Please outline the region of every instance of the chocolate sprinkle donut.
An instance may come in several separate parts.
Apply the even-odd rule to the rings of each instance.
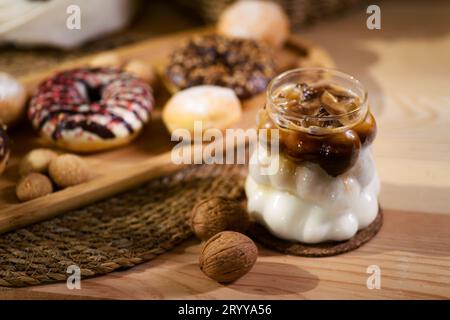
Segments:
[[[80,68],[64,71],[41,83],[31,101],[28,112],[28,116],[34,128],[40,132],[42,136],[64,147],[76,145],[86,151],[93,151],[97,149],[104,149],[118,144],[101,145],[102,141],[117,139],[121,139],[125,142],[127,137],[138,133],[149,119],[154,102],[152,91],[150,87],[142,81],[125,72],[110,68]]]
[[[239,98],[248,98],[265,90],[268,83],[276,74],[275,65],[269,50],[261,44],[249,39],[228,38],[220,35],[211,34],[194,37],[183,46],[172,53],[168,66],[165,71],[165,75],[170,84],[174,89],[179,90],[198,85],[214,85],[226,87],[233,89]]]

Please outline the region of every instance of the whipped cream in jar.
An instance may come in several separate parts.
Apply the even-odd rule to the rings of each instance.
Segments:
[[[369,109],[367,93],[362,84],[353,77],[333,69],[315,68],[302,68],[285,72],[272,80],[268,87],[266,106],[259,112],[257,123],[259,129],[279,129],[279,153],[275,154],[268,152],[252,152],[245,188],[248,200],[248,210],[253,220],[263,225],[273,234],[282,239],[307,243],[316,243],[328,241],[341,241],[349,239],[372,222],[378,214],[378,197],[380,186],[372,156],[371,145],[376,135],[376,122]],[[264,170],[272,161],[278,161],[278,170],[272,174],[263,174]]]

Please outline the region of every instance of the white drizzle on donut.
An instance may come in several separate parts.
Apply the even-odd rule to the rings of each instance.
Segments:
[[[83,135],[87,140],[112,139],[126,136],[140,130],[150,117],[150,113],[153,108],[154,100],[151,88],[147,84],[127,73],[112,68],[80,68],[59,73],[53,77],[41,83],[31,101],[28,116],[32,123],[33,127],[49,138],[56,141],[70,136],[76,139],[81,139]]]

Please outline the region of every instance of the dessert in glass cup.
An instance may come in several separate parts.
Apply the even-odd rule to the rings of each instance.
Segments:
[[[380,186],[379,180],[372,157],[371,146],[376,134],[376,122],[369,109],[367,92],[361,83],[352,76],[333,69],[315,68],[303,68],[288,71],[274,78],[268,87],[266,105],[258,114],[257,124],[259,129],[279,129],[279,153],[253,151],[245,187],[248,200],[248,210],[253,220],[263,225],[274,235],[282,239],[306,243],[316,243],[330,241],[343,241],[351,238],[360,230],[368,226],[378,215],[378,197]],[[273,174],[264,174],[262,169],[273,161],[278,161],[278,170]]]

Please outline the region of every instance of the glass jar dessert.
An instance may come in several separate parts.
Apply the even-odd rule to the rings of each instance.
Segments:
[[[307,243],[316,243],[328,241],[341,241],[349,239],[372,222],[378,214],[378,196],[380,185],[372,157],[371,146],[376,134],[376,122],[369,109],[367,93],[361,83],[351,76],[336,70],[320,68],[302,68],[285,72],[272,80],[268,87],[266,106],[259,112],[257,123],[259,129],[279,129],[279,150],[277,154],[255,150],[252,155],[245,187],[248,200],[248,209],[253,220],[263,225],[274,235],[282,239]],[[278,169],[275,174],[264,174],[262,169],[273,161],[278,161]]]

